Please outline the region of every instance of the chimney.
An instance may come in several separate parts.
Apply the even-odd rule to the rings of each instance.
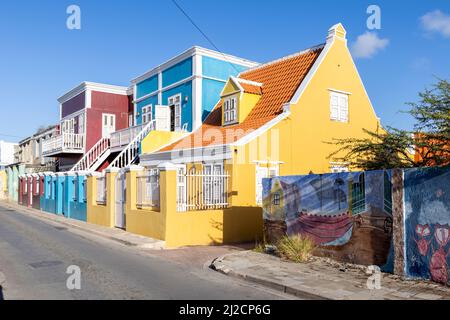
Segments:
[[[346,41],[346,31],[342,24],[340,23],[333,25],[328,31],[327,42],[328,43],[337,39],[341,40]]]

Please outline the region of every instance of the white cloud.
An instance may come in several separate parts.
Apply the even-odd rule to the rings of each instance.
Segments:
[[[352,51],[353,55],[357,58],[370,58],[378,52],[386,47],[389,43],[389,39],[382,39],[378,37],[377,33],[368,31],[363,34],[358,36],[356,42],[352,46]]]
[[[420,18],[421,23],[424,29],[430,32],[436,32],[441,34],[445,37],[450,37],[450,16],[446,14],[439,10],[434,10],[436,11],[429,12]]]

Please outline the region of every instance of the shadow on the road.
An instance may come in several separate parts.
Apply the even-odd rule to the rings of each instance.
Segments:
[[[1,284],[0,287],[0,301],[3,300],[4,300],[3,294],[3,290]]]

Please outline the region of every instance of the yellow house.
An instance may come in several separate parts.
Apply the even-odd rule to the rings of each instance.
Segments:
[[[380,125],[347,46],[346,31],[340,23],[329,29],[325,43],[242,72],[239,76],[230,78],[222,91],[221,99],[198,130],[156,151],[141,155],[141,167],[131,167],[126,174],[126,205],[124,212],[127,231],[165,240],[167,248],[188,245],[203,245],[253,241],[262,237],[262,178],[278,175],[293,175],[347,170],[345,163],[337,163],[327,157],[336,147],[326,143],[334,138],[361,137],[365,134],[362,129],[378,130]],[[88,186],[95,195],[95,180]]]
[[[219,170],[226,170],[232,175],[233,187],[233,205],[253,206],[261,203],[261,179],[273,175],[294,175],[348,170],[345,163],[337,163],[327,157],[336,150],[336,146],[326,143],[336,138],[361,137],[365,135],[362,129],[375,130],[382,129],[352,58],[347,45],[346,32],[342,24],[337,24],[329,29],[326,43],[245,71],[236,78],[230,78],[223,91],[221,100],[199,130],[169,146],[142,157],[142,165],[153,166],[166,161],[186,166],[186,171],[194,164],[202,168],[215,167]]]

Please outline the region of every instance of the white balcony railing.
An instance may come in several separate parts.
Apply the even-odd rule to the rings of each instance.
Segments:
[[[115,132],[111,133],[110,141],[111,143],[111,147],[112,149],[125,147],[126,146],[131,142],[142,129],[144,125],[138,125],[136,126],[130,127],[125,129],[119,130]]]
[[[85,134],[66,133],[62,133],[64,134],[57,135],[43,141],[42,146],[42,154],[45,156],[50,156],[59,153],[83,153],[85,144]]]

